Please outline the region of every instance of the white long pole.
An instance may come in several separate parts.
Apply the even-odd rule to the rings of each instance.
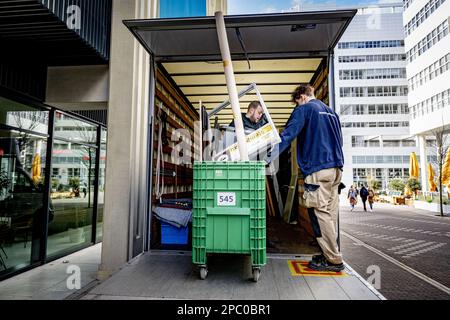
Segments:
[[[199,115],[200,113],[199,121],[200,119],[199,124],[200,128],[199,129],[199,137],[200,135],[199,142],[199,161],[202,162],[203,160],[203,156],[202,151],[203,153],[203,124],[202,120],[203,116],[202,111],[202,102],[200,99],[199,104]]]
[[[234,74],[226,31],[223,13],[219,11],[215,13],[216,24],[219,42],[226,80],[229,97],[232,109],[236,132],[238,148],[240,155],[240,161],[248,161],[249,159],[243,124],[239,102],[238,94]]]

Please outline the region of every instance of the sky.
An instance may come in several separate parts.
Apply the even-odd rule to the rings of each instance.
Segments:
[[[299,11],[298,8],[302,10],[319,10],[327,8],[329,9],[336,8],[343,8],[374,5],[381,3],[401,3],[401,0],[228,0],[228,15],[239,14],[272,13],[277,13],[295,11]]]

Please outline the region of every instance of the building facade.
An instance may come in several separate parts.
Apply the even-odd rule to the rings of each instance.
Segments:
[[[0,280],[102,241],[102,263],[99,274],[107,276],[145,250],[143,233],[146,227],[145,215],[148,201],[148,184],[150,179],[148,147],[149,117],[149,75],[151,71],[149,56],[124,25],[122,20],[164,17],[195,16],[211,14],[218,10],[226,11],[226,1],[207,0],[203,2],[171,0],[35,0],[17,4],[13,2],[1,4],[2,13],[9,18],[0,22],[0,42],[2,49],[0,55]]]
[[[335,51],[336,110],[340,116],[343,131],[345,164],[343,181],[347,186],[365,183],[371,179],[378,180],[383,189],[387,188],[390,179],[396,178],[405,179],[409,176],[409,155],[418,151],[416,140],[409,131],[408,89],[406,75],[406,60],[402,22],[402,3],[369,8],[361,8],[340,41]]]
[[[408,100],[410,112],[410,133],[418,137],[421,158],[437,157],[435,148],[426,148],[431,145],[428,141],[433,141],[436,130],[450,133],[450,41],[449,30],[450,0],[404,0],[403,22],[405,35],[406,71],[409,90],[408,95]],[[428,162],[420,161],[421,170],[421,179],[423,190],[428,190],[427,167]]]
[[[3,1],[0,10],[5,18],[0,23],[0,43],[2,48],[0,55],[0,279],[48,262],[101,241],[104,197],[106,148],[106,101],[101,94],[105,88],[96,86],[99,82],[89,80],[102,77],[85,75],[83,86],[63,86],[73,81],[70,73],[61,72],[55,78],[55,71],[82,68],[93,70],[105,69],[108,65],[110,50],[111,0],[52,1],[37,0],[20,3]],[[85,115],[79,114],[82,108]],[[52,100],[59,95],[61,99]],[[93,114],[101,116],[94,119]]]

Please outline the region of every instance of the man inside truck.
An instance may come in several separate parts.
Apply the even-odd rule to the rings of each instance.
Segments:
[[[259,101],[252,101],[248,106],[247,113],[242,113],[242,119],[244,127],[244,130],[252,130],[250,131],[256,130],[268,123],[267,119],[264,113],[264,111]],[[232,120],[228,127],[235,127],[234,120]]]
[[[312,208],[317,219],[320,233],[315,235],[323,254],[314,255],[308,266],[311,269],[319,271],[333,271],[338,272],[344,270],[343,259],[338,247],[336,227],[339,203],[338,192],[338,187],[341,181],[344,160],[342,147],[343,141],[339,117],[334,111],[321,101],[315,98],[313,86],[308,85],[300,85],[292,94],[292,100],[296,105],[280,136],[281,142],[272,153],[271,157],[266,159],[269,163],[290,146],[293,140],[297,137],[297,154],[298,164],[303,175],[305,184],[304,205],[308,208]]]
[[[268,121],[264,113],[264,110],[259,101],[253,101],[248,104],[247,112],[241,114],[245,133],[247,135],[261,128],[268,123]],[[235,130],[235,124],[233,119],[225,129],[224,134],[222,138],[222,151],[228,147],[237,142],[237,138]],[[251,160],[256,160],[260,158],[259,154],[249,155]]]

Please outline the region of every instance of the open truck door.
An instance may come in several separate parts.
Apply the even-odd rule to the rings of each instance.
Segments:
[[[300,84],[313,84],[316,88],[317,97],[334,108],[333,51],[357,10],[340,10],[334,11],[228,16],[224,17],[227,35],[238,91],[243,91],[255,82],[269,113],[275,130],[281,130],[291,114],[293,107],[290,101],[292,91]],[[228,95],[214,17],[194,17],[196,18],[129,20],[124,22],[136,38],[145,48],[155,63],[156,71],[151,73],[153,86],[151,89],[161,100],[163,92],[158,96],[158,81],[157,77],[162,75],[173,88],[173,92],[189,105],[191,110],[196,110],[200,101],[206,113],[215,117],[214,128],[229,124],[233,117],[231,110],[224,110],[216,114],[214,110],[228,99]],[[293,212],[300,211],[299,224],[309,236],[314,237],[307,212],[292,204],[292,199],[298,198],[298,194],[293,193],[290,181],[297,181],[295,172],[290,172],[287,181],[289,199],[273,194],[274,202],[291,203]],[[239,100],[242,111],[250,101],[257,100],[257,94],[252,93]],[[231,149],[217,154],[215,160],[234,158]],[[284,216],[289,217],[291,212],[286,212],[284,204],[278,207],[278,217]],[[287,246],[284,250],[289,250],[293,253],[299,250],[303,250],[306,246],[292,247]],[[156,110],[157,103],[151,99],[150,110]],[[197,113],[197,118],[209,121],[209,117]],[[152,114],[152,128],[155,127],[155,114]],[[277,133],[270,138],[277,141]],[[282,182],[278,190],[286,188]],[[180,113],[179,119],[186,118]],[[288,226],[281,218],[283,226]],[[205,128],[212,128],[208,123]],[[152,145],[151,152],[156,149]],[[178,188],[175,182],[173,188]]]

